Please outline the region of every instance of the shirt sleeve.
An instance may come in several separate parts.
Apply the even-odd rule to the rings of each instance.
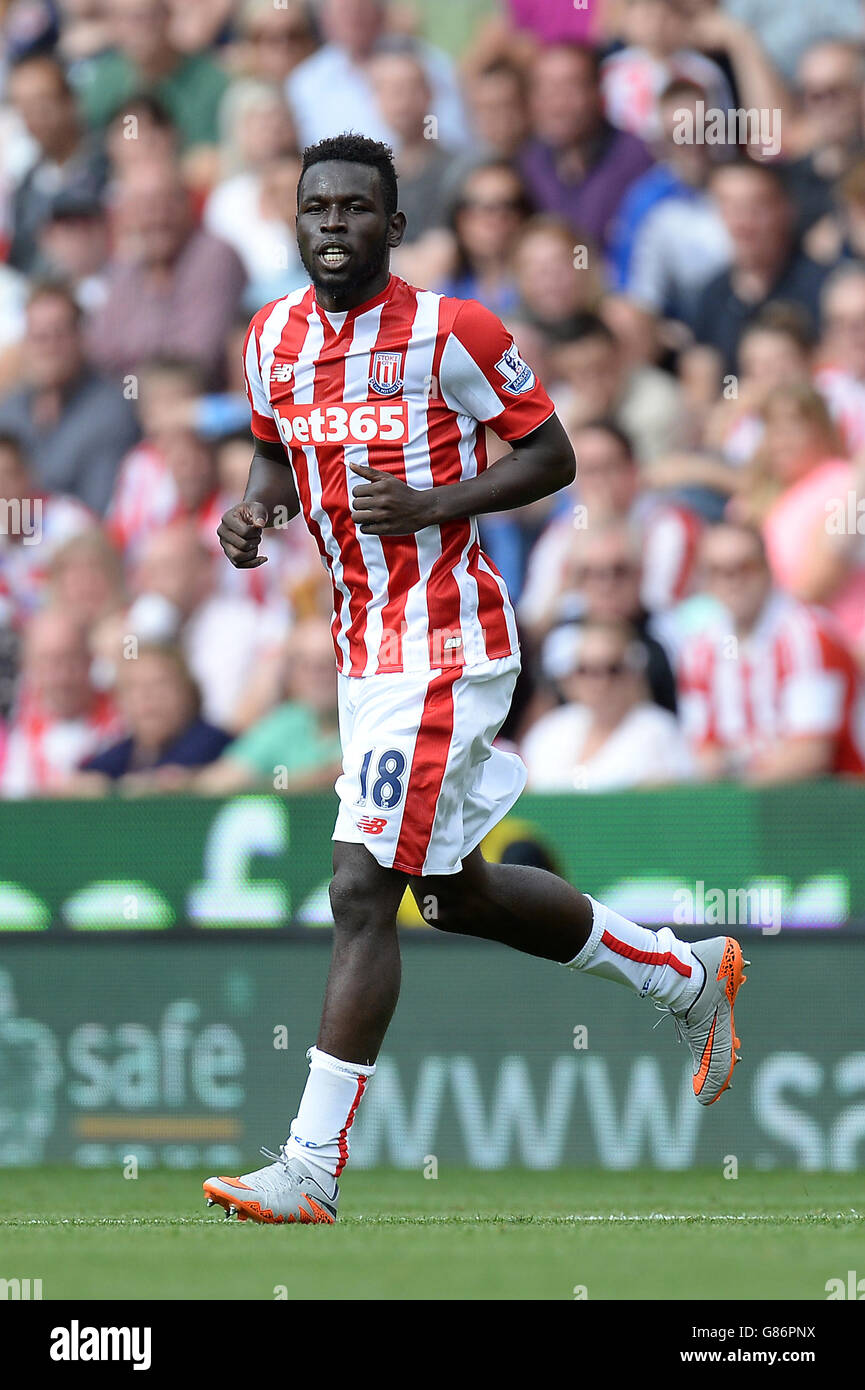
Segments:
[[[243,355],[245,384],[251,410],[251,430],[255,437],[267,442],[280,442],[280,435],[262,378],[259,354],[260,312],[251,322],[244,342]]]
[[[450,408],[486,424],[501,438],[509,442],[521,439],[536,429],[554,414],[553,403],[531,368],[522,358],[512,336],[496,316],[476,301],[466,301],[458,310],[442,353],[439,385],[443,399]]]

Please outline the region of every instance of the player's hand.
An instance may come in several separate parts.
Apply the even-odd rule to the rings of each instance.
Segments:
[[[368,481],[355,487],[352,492],[352,519],[363,534],[394,536],[411,534],[435,523],[433,491],[413,489],[401,480],[388,473],[363,465],[353,463],[349,465],[353,472]]]
[[[267,557],[258,555],[258,547],[261,541],[262,531],[268,520],[267,508],[260,502],[241,502],[224,513],[217,532],[223,551],[235,567],[241,569],[251,569],[266,563]]]

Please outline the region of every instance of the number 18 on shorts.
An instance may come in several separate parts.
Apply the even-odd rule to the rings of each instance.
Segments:
[[[414,673],[381,674],[358,678],[339,675],[339,713],[344,769],[335,786],[341,803],[332,839],[365,844],[379,863],[417,876],[458,873],[462,861],[513,805],[525,784],[525,769],[519,757],[491,745],[508,712],[519,668],[519,657],[511,656],[477,665]]]

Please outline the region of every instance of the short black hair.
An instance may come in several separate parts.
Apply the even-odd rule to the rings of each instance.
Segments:
[[[325,162],[345,162],[373,168],[379,172],[387,217],[392,216],[398,210],[398,190],[393,151],[390,146],[354,132],[346,132],[337,136],[324,139],[304,149],[300,177],[298,181],[298,203],[300,198],[300,190],[306,171],[314,165]]]

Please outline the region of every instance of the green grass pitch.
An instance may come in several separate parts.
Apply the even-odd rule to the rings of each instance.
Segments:
[[[347,1173],[343,1186],[340,1220],[335,1226],[265,1227],[225,1220],[216,1208],[206,1211],[197,1172],[143,1171],[137,1180],[124,1180],[120,1172],[45,1167],[8,1172],[0,1190],[0,1277],[43,1279],[43,1299],[513,1299],[572,1300],[581,1285],[589,1299],[826,1299],[826,1281],[865,1267],[865,1184],[861,1175],[743,1171],[735,1181],[716,1173],[605,1172],[586,1170],[472,1172],[441,1169],[433,1181],[418,1173],[383,1171]]]

